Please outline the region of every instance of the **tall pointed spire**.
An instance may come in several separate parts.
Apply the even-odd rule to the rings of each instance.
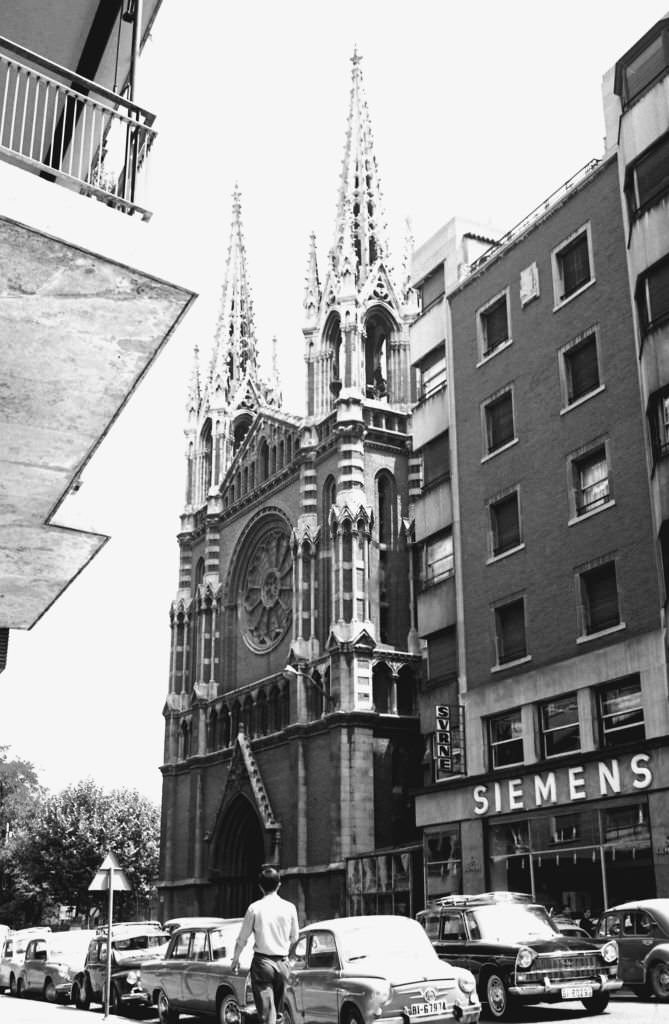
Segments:
[[[363,83],[361,64],[362,58],[355,48],[352,59],[352,79],[343,163],[338,198],[334,249],[336,267],[339,271],[348,237],[347,210],[351,211],[352,238],[356,260],[356,279],[361,284],[367,277],[369,270],[377,260],[388,256],[382,197],[373,140],[372,128]]]
[[[309,251],[307,261],[307,270],[305,278],[305,291],[303,304],[307,316],[307,320],[313,320],[317,314],[321,299],[321,288],[318,270],[318,266],[316,244],[316,234],[312,231],[310,238]]]
[[[212,374],[216,387],[223,389],[226,394],[247,374],[253,378],[257,376],[257,349],[251,291],[248,279],[246,256],[241,214],[241,194],[236,184],[233,193],[232,218],[228,251],[218,319],[212,356]]]
[[[199,409],[201,398],[201,388],[199,358],[199,347],[195,345],[193,351],[193,359],[187,393],[186,413],[189,417],[197,415]]]

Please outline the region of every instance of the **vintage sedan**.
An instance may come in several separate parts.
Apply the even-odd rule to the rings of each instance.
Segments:
[[[157,922],[126,922],[112,924],[111,943],[111,981],[109,997],[109,1009],[112,1014],[122,1013],[126,1009],[146,1006],[150,1000],[141,982],[143,962],[163,955],[167,945],[168,937]],[[107,927],[98,929],[89,945],[83,969],[76,974],[72,986],[72,1001],[78,1009],[88,1010],[91,1003],[104,1003],[106,989],[107,967]]]
[[[318,1024],[323,1021],[344,1024],[407,1024],[424,1020],[440,1024],[455,1022],[469,1024],[478,1021],[481,1008],[472,974],[468,970],[452,966],[439,959],[421,927],[413,920],[401,916],[379,915],[335,919],[314,924],[303,929],[290,954],[290,974],[286,987],[283,1024]]]
[[[89,942],[96,932],[91,930],[74,930],[48,934],[41,937],[31,939],[27,946],[24,961],[18,973],[16,988],[17,996],[31,995],[41,997],[50,1002],[69,1002],[74,978],[83,967]]]
[[[632,989],[641,998],[653,996],[664,1002],[669,1001],[669,897],[631,901],[606,910],[600,919],[596,934],[599,939],[613,938],[619,947],[619,975],[625,985]]]
[[[181,1013],[213,1016],[222,1024],[240,1024],[243,1011],[254,1011],[252,1004],[247,1002],[245,980],[253,949],[247,947],[240,961],[241,972],[237,975],[232,972],[231,963],[235,942],[242,923],[242,918],[224,920],[219,923],[206,923],[194,924],[178,929],[173,933],[164,958],[145,962],[142,966],[142,983],[150,1002],[156,1005],[161,1024],[175,1024]]]

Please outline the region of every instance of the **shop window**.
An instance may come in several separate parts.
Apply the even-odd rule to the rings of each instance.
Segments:
[[[477,330],[479,342],[479,355],[484,358],[490,355],[496,350],[511,340],[508,307],[508,292],[505,291],[477,313]]]
[[[484,420],[484,433],[486,454],[492,454],[512,442],[515,438],[512,391],[509,389],[488,402],[483,406]]]
[[[418,364],[420,387],[419,399],[423,401],[443,388],[447,382],[445,342],[443,342]]]
[[[645,336],[669,320],[669,258],[665,258],[652,266],[638,279],[635,296],[641,331]]]
[[[551,830],[550,839],[555,844],[568,844],[577,842],[583,839],[580,830],[581,814],[564,814],[562,815],[557,815],[551,819]]]
[[[424,856],[427,900],[430,900],[462,891],[462,864],[460,830],[458,826],[424,833]]]
[[[489,507],[492,556],[496,557],[519,546],[521,542],[518,491],[513,492],[491,503]]]
[[[508,603],[494,608],[497,664],[499,666],[525,658],[527,654],[524,598],[521,597]]]
[[[584,635],[591,635],[621,625],[615,562],[609,561],[582,572],[579,577],[580,585],[582,629]]]
[[[552,757],[580,750],[581,745],[577,697],[574,693],[540,705],[540,722],[542,742],[542,750],[544,757]]]
[[[595,391],[600,387],[600,377],[596,335],[593,331],[584,338],[571,344],[562,351],[563,395],[564,406],[569,406]]]
[[[490,758],[490,764],[493,770],[510,766],[523,764],[524,760],[522,721],[520,709],[489,718],[488,723],[488,734]]]
[[[645,737],[645,730],[640,681],[639,676],[633,676],[600,689],[598,695],[600,735],[602,747],[608,747],[634,741],[643,741]]]
[[[669,33],[664,28],[639,51],[635,53],[633,48],[631,56],[624,58],[620,63],[620,67],[622,82],[616,74],[616,93],[621,94],[625,106],[633,101],[646,89],[663,75],[669,68]]]
[[[669,192],[669,133],[667,133],[646,150],[629,166],[626,178],[625,191],[630,218],[632,219],[657,203]]]
[[[453,536],[450,530],[427,541],[424,550],[424,563],[423,586],[427,588],[452,576],[454,571]]]
[[[555,306],[559,306],[579,293],[594,280],[592,269],[593,265],[591,246],[590,226],[586,225],[569,238],[552,252],[552,263]]]

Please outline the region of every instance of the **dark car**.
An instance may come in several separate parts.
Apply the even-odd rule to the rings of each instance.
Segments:
[[[598,939],[614,938],[619,948],[619,976],[623,983],[642,997],[654,996],[662,1001],[669,1002],[669,898],[631,901],[609,909],[600,918],[596,933]]]
[[[109,1011],[115,1014],[122,1013],[125,1008],[149,1005],[150,998],[141,981],[141,967],[143,962],[164,954],[169,937],[159,926],[153,923],[126,923],[112,926],[111,940],[112,954]],[[78,973],[72,983],[72,1000],[79,1009],[86,1010],[93,1003],[104,1004],[107,968],[107,928],[100,928],[89,945],[83,970]]]
[[[552,923],[544,908],[532,903],[530,896],[503,892],[474,895],[445,897],[417,915],[439,955],[451,963],[467,968],[476,977],[479,996],[493,1018],[504,1020],[514,1019],[519,1004],[581,1000],[590,1013],[600,1013],[606,1008],[611,992],[621,987],[617,974],[618,950],[615,941],[574,938],[560,933]]]

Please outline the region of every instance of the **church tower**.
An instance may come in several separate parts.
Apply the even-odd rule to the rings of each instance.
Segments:
[[[410,791],[421,783],[422,742],[417,698],[422,664],[414,627],[412,558],[405,530],[410,517],[410,413],[409,324],[417,312],[405,265],[398,281],[392,268],[383,215],[381,191],[359,55],[355,53],[334,239],[321,279],[314,236],[310,239],[304,302],[306,416],[293,416],[281,407],[276,367],[270,384],[261,381],[238,193],[234,197],[230,246],[212,355],[205,381],[196,356],[188,393],[186,502],[181,519],[179,589],[171,608],[172,641],[165,735],[160,885],[164,917],[204,912],[237,917],[254,895],[259,864],[270,861],[282,869],[285,893],[296,901],[303,921],[356,913],[416,912],[422,893],[421,857]]]

